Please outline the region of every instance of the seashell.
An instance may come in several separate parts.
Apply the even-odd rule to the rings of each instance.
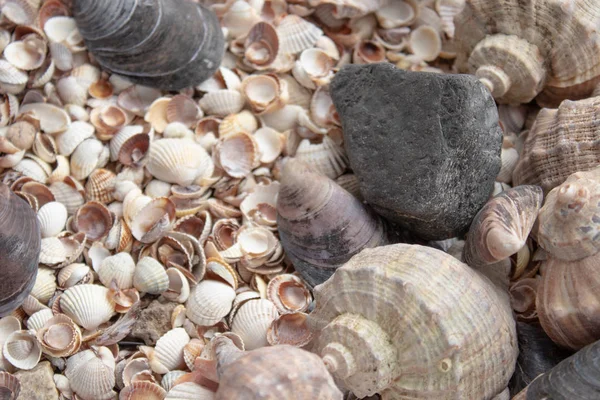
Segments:
[[[94,170],[89,176],[86,182],[85,189],[86,198],[90,201],[95,201],[100,203],[107,204],[114,200],[113,192],[115,187],[116,175],[110,170],[100,168]]]
[[[595,398],[600,392],[600,383],[597,378],[598,374],[598,367],[595,362],[597,358],[600,347],[600,342],[595,342],[577,352],[573,355],[563,360],[547,372],[539,376],[535,379],[522,391],[515,396],[512,400],[521,400],[539,398],[569,398],[575,396],[582,398]]]
[[[368,247],[374,247],[385,244],[387,240],[382,222],[374,213],[355,198],[332,181],[310,170],[307,165],[295,160],[289,160],[284,167],[277,204],[278,218],[278,228],[282,244],[288,256],[309,285],[313,286],[326,280],[340,266],[361,250]],[[332,245],[333,237],[338,244]],[[323,231],[322,226],[328,226],[327,230]],[[344,211],[344,216],[340,215],[340,210]],[[340,203],[345,205],[340,209]]]
[[[300,17],[293,14],[289,14],[281,20],[277,28],[277,34],[279,38],[279,50],[285,54],[296,54],[301,52],[306,49],[312,48],[315,44],[319,37],[323,35],[323,31],[315,25]]]
[[[196,85],[212,75],[221,62],[224,40],[216,15],[204,7],[190,2],[174,0],[153,1],[153,7],[143,7],[134,2],[123,1],[115,5],[111,3],[100,3],[85,0],[76,2],[73,8],[73,14],[87,47],[94,56],[95,60],[105,69],[116,73],[135,83],[156,87],[166,90],[176,90]],[[169,55],[148,65],[143,55],[150,52]],[[107,15],[115,28],[106,34]],[[124,34],[127,40],[123,41]]]
[[[139,85],[131,85],[120,93],[117,100],[117,104],[125,110],[139,116],[144,116],[153,102],[161,96],[161,91],[153,88]]]
[[[194,287],[186,304],[186,314],[189,319],[197,325],[206,326],[211,326],[218,322],[230,312],[233,301],[236,295],[234,289],[228,284],[213,280],[204,280]]]
[[[172,370],[176,370],[185,367],[184,356],[183,357],[184,348],[190,340],[184,328],[175,328],[164,334],[156,343],[154,350],[153,355],[150,359],[150,364],[154,372],[164,374]]]
[[[258,115],[266,112],[270,112],[283,107],[288,99],[287,86],[285,82],[280,80],[276,75],[266,74],[261,75],[250,75],[243,80],[241,90],[254,112]]]
[[[272,346],[285,344],[297,347],[304,347],[312,340],[313,336],[307,325],[307,314],[299,312],[293,312],[295,313],[284,314],[274,320],[267,333],[267,341]]]
[[[318,125],[324,127],[340,126],[340,120],[332,100],[328,86],[320,86],[314,93],[311,100],[310,111],[312,120]]]
[[[150,382],[141,381],[137,381],[132,383],[121,390],[120,395],[120,399],[131,400],[161,400],[165,399],[167,392],[160,386],[154,383]]]
[[[573,173],[580,171],[587,171],[595,167],[600,160],[600,153],[596,152],[597,142],[594,124],[597,104],[600,104],[600,96],[578,101],[564,100],[558,109],[542,109],[536,118],[533,126],[527,135],[522,153],[513,173],[513,181],[514,185],[529,184],[541,185],[545,193],[564,182],[567,177]]]
[[[411,25],[416,20],[419,15],[420,8],[417,2],[413,0],[400,0],[398,1],[392,1],[385,5],[379,9],[375,10],[375,15],[380,26],[385,29],[389,29]]]
[[[65,156],[57,155],[55,160],[56,166],[49,176],[47,181],[51,184],[54,184],[56,182],[61,182],[70,175],[70,169],[69,160]],[[83,201],[83,196],[81,198]]]
[[[30,123],[26,121],[18,121],[11,125],[10,125],[6,133],[6,137],[11,143],[17,147],[22,150],[29,150],[33,145],[34,141],[37,131],[36,127]]]
[[[455,29],[454,18],[463,11],[465,6],[466,2],[465,0],[435,0],[435,9],[440,17],[442,24],[442,28],[446,35],[450,38],[454,38]]]
[[[35,313],[30,316],[27,321],[27,328],[30,330],[37,331],[43,327],[46,321],[50,320],[53,316],[52,309],[46,308]]]
[[[67,290],[60,296],[60,306],[63,312],[75,322],[79,325],[88,330],[94,329],[103,323],[108,321],[114,315],[114,304],[109,301],[107,296],[109,291],[106,287],[91,284],[75,285]]]
[[[333,59],[323,50],[316,48],[311,48],[303,51],[298,59],[295,63],[292,72],[295,79],[304,87],[310,89],[315,89],[316,87],[328,84],[333,76],[333,72],[332,70],[335,64]]]
[[[362,40],[355,45],[352,58],[355,64],[366,64],[382,62],[386,61],[386,51],[385,47],[381,44],[375,41],[371,40]]]
[[[561,185],[553,189],[548,195],[544,205],[540,210],[537,237],[538,242],[542,248],[548,252],[555,258],[571,261],[580,260],[597,254],[599,247],[598,236],[596,232],[598,203],[600,192],[600,168],[596,168],[586,172],[578,172],[573,174]]]
[[[4,137],[0,137],[0,150],[2,154],[0,157],[0,168],[10,168],[15,166],[20,163],[23,158],[25,154],[25,150],[21,150]],[[43,170],[42,175],[43,177]]]
[[[277,197],[280,186],[279,182],[274,181],[267,185],[258,185],[252,192],[248,194],[240,204],[240,209],[243,214],[245,219],[256,222],[261,225],[270,226],[276,226],[276,207]]]
[[[111,161],[119,161],[125,165],[138,165],[147,153],[150,146],[150,135],[144,131],[143,127],[139,125],[130,125],[124,127],[111,139],[110,144]]]
[[[58,284],[60,288],[66,289],[78,284],[93,283],[93,277],[91,269],[87,265],[79,263],[74,263],[62,268],[61,268],[58,274],[57,279]]]
[[[177,370],[173,370],[175,371],[170,371],[162,377],[161,383],[162,387],[167,391],[170,391],[173,386],[174,386],[176,381],[182,376],[186,374],[186,372],[185,371]]]
[[[59,181],[53,182],[49,187],[57,202],[62,203],[67,209],[68,214],[70,215],[74,214],[79,207],[85,203],[83,195],[84,190],[78,182],[70,176],[67,176]]]
[[[41,310],[48,309],[48,307],[42,304],[36,299],[32,296],[28,295],[25,299],[22,304],[22,308],[25,313],[29,315],[31,315]]]
[[[0,316],[7,315],[21,304],[31,291],[36,281],[37,265],[41,247],[40,226],[35,214],[26,202],[14,195],[6,185],[0,184],[0,191],[0,243],[2,249],[3,271],[3,277],[10,282],[3,289],[0,298]],[[16,245],[15,240],[20,244]]]
[[[263,127],[256,131],[253,136],[258,146],[258,149],[260,153],[260,163],[273,163],[279,156],[283,149],[284,143],[283,136],[278,132],[268,127]]]
[[[170,268],[166,271],[169,281],[169,283],[167,291],[163,292],[162,296],[171,301],[179,303],[183,303],[187,301],[190,295],[190,286],[188,281],[186,277],[179,269],[175,268]]]
[[[244,1],[239,0],[234,2],[225,13],[222,18],[221,21],[223,27],[228,29],[229,35],[234,38],[244,37],[250,30],[254,24],[260,21],[260,17],[256,11],[251,5]]]
[[[33,151],[35,155],[44,161],[48,163],[55,163],[58,151],[57,146],[53,137],[49,135],[45,134],[40,134],[35,136],[35,139],[33,143]]]
[[[107,207],[101,203],[94,201],[89,201],[78,209],[74,216],[74,219],[72,225],[75,229],[76,232],[84,232],[89,240],[93,242],[101,239],[107,236],[113,224],[113,217]]]
[[[249,110],[244,110],[236,114],[231,114],[224,118],[218,125],[218,133],[219,137],[224,137],[242,131],[249,133],[253,133],[257,130],[258,126],[256,118]],[[206,122],[211,121],[205,119]],[[198,123],[198,128],[201,127]],[[196,133],[199,133],[197,128]]]
[[[507,296],[501,293],[489,280],[446,253],[432,248],[415,245],[397,244],[362,251],[337,271],[332,278],[315,289],[316,308],[308,317],[309,326],[316,334],[313,351],[321,356],[327,368],[341,386],[350,390],[359,398],[379,393],[385,398],[402,397],[405,392],[416,398],[427,398],[435,391],[436,398],[447,399],[456,397],[457,393],[468,398],[490,398],[505,389],[513,371],[518,351],[514,321]],[[404,306],[402,312],[393,306],[397,301],[394,296],[402,297]],[[416,358],[420,367],[408,374],[407,369],[414,368]],[[474,368],[463,369],[465,361]],[[415,322],[429,320],[428,326]],[[471,315],[478,315],[477,321],[469,319]],[[454,285],[459,278],[465,285]],[[353,345],[357,340],[364,344],[360,346]],[[367,294],[363,287],[370,287]]]
[[[246,302],[238,309],[233,318],[231,329],[232,332],[238,334],[242,339],[247,350],[253,350],[268,345],[267,338],[267,332],[272,323],[279,315],[276,307],[271,301],[264,299],[254,299]]]
[[[177,122],[172,122],[167,125],[163,133],[163,138],[169,138],[188,139],[193,140],[195,137],[194,132],[186,127],[183,123]]]
[[[596,78],[600,67],[594,59],[586,55],[596,52],[599,46],[592,40],[582,40],[574,41],[574,36],[560,33],[552,27],[566,20],[565,31],[577,31],[581,37],[588,37],[591,27],[598,23],[600,13],[596,6],[582,11],[585,7],[581,1],[571,3],[566,8],[555,2],[545,3],[539,7],[532,7],[531,2],[506,4],[496,7],[481,1],[467,1],[466,7],[454,20],[456,28],[455,39],[458,54],[457,65],[462,72],[467,71],[478,76],[491,90],[498,103],[527,103],[544,90],[561,100],[576,93],[577,99],[592,92],[584,87],[582,93],[577,93],[583,84]],[[541,19],[545,22],[533,26],[527,22]]]
[[[148,182],[144,190],[146,195],[152,198],[161,197],[168,197],[171,193],[171,184],[166,182],[161,181],[156,179],[151,180],[153,181]]]
[[[34,297],[43,304],[47,304],[50,299],[54,294],[57,287],[56,278],[54,274],[54,271],[49,268],[39,267],[35,283],[31,291],[30,295]]]
[[[19,109],[19,115],[25,114],[29,114],[38,120],[39,120],[41,130],[49,134],[62,132],[67,129],[71,123],[71,120],[68,114],[63,109],[52,104],[44,103],[29,103],[31,104],[22,105]]]
[[[24,370],[31,370],[37,365],[41,357],[41,348],[33,332],[24,330],[12,332],[4,341],[3,350],[3,357],[15,367]]]
[[[144,293],[156,294],[160,294],[166,291],[169,287],[169,278],[162,264],[150,257],[143,257],[138,262],[135,269],[133,279],[133,284],[135,288]]]
[[[468,265],[474,268],[478,268],[504,260],[516,253],[524,246],[536,219],[543,200],[543,194],[541,188],[536,186],[519,186],[502,192],[487,202],[474,218],[468,233],[464,249],[463,258]]]
[[[30,154],[25,154],[26,158],[23,159],[18,163],[12,167],[16,171],[20,172],[24,175],[29,177],[41,183],[45,183],[47,181],[48,177],[51,172],[49,165],[40,159]]]
[[[67,130],[55,136],[59,154],[66,156],[70,156],[81,143],[94,135],[95,130],[94,126],[86,122],[80,121],[74,121],[69,126]]]
[[[102,168],[108,162],[109,156],[109,152],[108,147],[102,144],[99,140],[93,139],[85,139],[74,151],[70,159],[70,167],[72,176],[76,179],[81,180],[85,179],[97,168]]]
[[[312,297],[308,288],[302,280],[294,275],[290,274],[282,274],[276,276],[270,280],[267,289],[267,297],[276,307],[280,314],[300,312],[306,311],[312,301]]]
[[[433,61],[439,56],[442,50],[442,42],[437,30],[427,25],[423,25],[412,31],[410,35],[408,43],[411,51],[419,60],[428,61]]]
[[[41,207],[55,200],[53,195],[51,191],[44,185],[38,182],[32,181],[23,184],[19,192],[23,194],[28,194],[34,197],[37,201],[38,206]]]
[[[217,362],[217,371],[219,378],[219,387],[215,395],[215,400],[235,399],[236,393],[245,393],[249,396],[262,398],[269,400],[284,398],[288,399],[319,398],[338,400],[343,398],[342,393],[336,386],[332,378],[319,358],[309,352],[290,346],[284,345],[260,348],[249,352],[245,352],[236,347],[230,339],[224,336],[220,336],[214,339],[213,347]]]
[[[157,240],[166,232],[170,229],[175,220],[175,206],[171,200],[164,198],[154,198],[140,210],[132,219],[130,225],[132,236],[143,243],[151,243]]]
[[[109,80],[101,79],[93,83],[92,83],[88,89],[90,96],[96,99],[105,99],[110,98],[113,94],[113,89],[112,85]]]
[[[496,181],[506,183],[511,183],[514,170],[519,160],[519,153],[515,147],[511,144],[507,142],[506,138],[502,145],[501,156],[501,167],[499,172],[496,178]]]
[[[201,110],[196,103],[191,97],[184,95],[176,95],[168,103],[166,112],[167,114],[167,121],[171,123],[174,122],[178,122],[182,123],[189,128],[195,125],[203,115]]]
[[[174,386],[168,391],[167,396],[164,400],[214,400],[215,396],[214,392],[198,384],[191,382],[184,382]]]
[[[211,159],[207,152],[199,145],[189,140],[183,139],[161,139],[151,143],[146,169],[156,178],[165,182],[174,183],[183,186],[191,185],[198,178],[212,175],[213,168],[213,164]]]
[[[28,77],[26,73],[20,70],[7,61],[3,60],[0,60],[0,82],[11,85],[21,85],[27,83]]]
[[[382,8],[388,3],[388,0],[347,0],[343,1],[335,0],[308,0],[309,5],[312,7],[322,7],[325,5],[331,5],[332,7],[330,11],[335,19],[347,18],[354,18],[363,16]]]
[[[41,328],[36,333],[37,338],[42,347],[42,351],[46,354],[53,357],[67,357],[77,352],[81,346],[82,338],[80,328],[69,318],[63,314],[58,314],[47,320]]]
[[[206,93],[200,100],[199,104],[202,110],[207,114],[215,115],[219,117],[223,117],[230,114],[234,114],[240,112],[244,105],[244,98],[240,92],[236,90],[227,89],[223,89],[213,92]]]
[[[87,88],[79,84],[78,79],[72,76],[67,77],[63,77],[57,82],[56,87],[58,93],[62,101],[66,104],[72,104],[83,107],[86,103],[88,96],[88,92]]]
[[[112,138],[118,130],[127,124],[131,117],[127,112],[119,107],[112,104],[103,105],[93,108],[90,114],[90,121],[97,130],[96,137],[101,140],[108,140]],[[91,100],[87,103],[90,104]]]
[[[92,346],[91,349],[82,351],[68,358],[66,365],[65,375],[69,380],[72,389],[77,395],[83,399],[102,398],[106,395],[111,392],[115,384],[115,358],[107,347],[99,346],[101,347]]]
[[[37,216],[40,228],[42,238],[54,237],[64,230],[68,215],[66,207],[61,203],[55,201],[46,204],[39,209]]]
[[[313,144],[307,139],[302,140],[296,151],[295,158],[309,165],[316,171],[332,179],[339,177],[346,169],[348,165],[348,159],[343,148],[334,143],[329,137],[325,136],[320,144]]]
[[[245,132],[237,132],[219,140],[213,150],[213,156],[218,166],[224,169],[227,174],[235,178],[242,178],[250,173],[254,168],[258,167],[260,160],[260,155],[257,142],[252,135]]]
[[[0,390],[7,400],[16,400],[19,396],[21,388],[20,382],[18,378],[8,372],[0,372]]]
[[[164,129],[168,125],[167,114],[167,108],[172,99],[165,97],[161,97],[153,101],[145,115],[144,118],[145,121],[151,124],[152,128],[159,133],[163,133]]]
[[[100,280],[104,286],[109,287],[114,280],[118,288],[121,289],[128,289],[133,287],[133,279],[135,267],[135,262],[129,253],[122,252],[106,258],[102,261],[98,274]]]
[[[76,78],[79,84],[88,90],[93,83],[98,81],[101,77],[101,72],[99,68],[88,63],[84,63],[77,66],[71,71],[70,75]]]
[[[55,68],[61,71],[68,71],[73,69],[74,65],[73,54],[65,44],[61,43],[53,42],[49,42],[48,47],[50,52],[52,64],[54,64]],[[33,87],[37,87],[39,84]],[[52,70],[52,75],[54,72]]]

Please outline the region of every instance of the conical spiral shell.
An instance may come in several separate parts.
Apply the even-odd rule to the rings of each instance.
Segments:
[[[564,100],[557,109],[543,109],[539,113],[525,140],[524,147],[519,160],[513,172],[513,185],[529,184],[540,185],[546,193],[563,182],[570,175],[579,171],[587,171],[597,166],[600,162],[600,143],[597,126],[600,115],[600,97],[594,97],[583,100],[575,101]]]
[[[0,183],[0,248],[1,260],[0,275],[5,284],[0,296],[0,316],[6,315],[19,306],[29,294],[34,285],[38,267],[38,261],[41,245],[40,226],[36,214],[26,202],[11,192],[6,185]]]
[[[73,14],[87,47],[92,53],[96,61],[104,68],[122,76],[135,83],[157,87],[167,90],[176,90],[197,85],[211,76],[219,66],[223,54],[224,40],[219,23],[215,14],[202,6],[191,2],[179,0],[153,0],[142,3],[129,0],[75,0],[73,8]],[[147,58],[148,53],[156,55],[151,61]]]
[[[322,283],[331,276],[336,269],[364,248],[377,246],[387,243],[383,223],[372,211],[330,179],[312,171],[303,163],[296,160],[289,160],[284,167],[277,204],[278,218],[278,229],[284,249],[304,279],[312,286]]]
[[[519,186],[502,192],[488,201],[475,217],[471,224],[465,245],[463,257],[468,265],[475,268],[495,263],[505,259],[516,253],[524,246],[535,221],[542,203],[543,195],[541,188],[537,186]]]
[[[281,399],[292,400],[310,399],[321,400],[342,400],[342,394],[336,385],[320,359],[315,355],[292,346],[284,345],[265,347],[244,353],[237,349],[231,340],[225,337],[218,337],[215,344],[215,352],[218,364],[217,369],[219,373],[219,387],[214,400],[247,399],[277,400]]]
[[[415,245],[398,244],[372,249],[365,249],[336,271],[332,278],[315,289],[316,309],[309,316],[309,325],[317,334],[314,351],[321,356],[337,380],[359,397],[380,393],[386,399],[452,399],[461,398],[476,399],[491,398],[506,387],[514,368],[517,352],[515,325],[507,297],[486,278],[451,256],[436,249]]]
[[[484,0],[467,0],[464,9],[455,19],[458,64],[463,71],[467,70],[479,76],[509,84],[504,93],[493,91],[497,100],[504,102],[528,102],[544,89],[567,93],[570,89],[597,78],[600,74],[600,62],[592,55],[600,52],[600,44],[595,38],[595,28],[600,21],[600,4],[587,0],[576,0],[566,3],[560,0],[536,1],[536,0],[496,2]],[[592,87],[586,86],[581,94],[571,91],[570,95],[580,96],[591,93]]]

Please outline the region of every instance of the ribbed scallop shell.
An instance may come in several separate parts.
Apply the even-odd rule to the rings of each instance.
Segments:
[[[379,9],[388,4],[390,0],[312,0],[307,1],[311,7],[317,7],[332,6],[328,10],[332,15],[336,19],[361,17]]]
[[[498,99],[513,102],[527,102],[544,88],[554,91],[566,91],[575,86],[596,78],[600,75],[600,63],[592,55],[600,51],[600,45],[595,38],[595,27],[600,21],[600,6],[595,2],[587,0],[577,0],[566,3],[560,0],[538,1],[532,0],[522,1],[492,2],[485,0],[467,0],[465,9],[455,18],[458,64],[473,73],[480,66],[476,64],[466,68],[467,59],[481,42],[500,35],[512,35],[522,41],[525,48],[534,48],[539,54],[534,62],[523,49],[507,46],[494,53],[494,47],[487,47],[490,51],[486,61],[486,65],[504,68],[514,83],[510,91],[517,91],[529,88],[534,90],[529,99],[516,97],[511,101],[511,92]],[[529,75],[541,74],[527,86],[524,81],[519,82],[521,76],[529,73],[530,68],[540,71]],[[590,86],[589,91],[575,94],[582,97],[592,92]],[[521,67],[512,71],[513,66]]]
[[[75,150],[71,156],[70,161],[71,174],[75,179],[82,180],[87,178],[96,168],[105,166],[108,161],[109,155],[108,147],[104,146],[99,140],[93,139],[85,139]]]
[[[163,400],[165,397],[167,392],[160,386],[154,383],[145,381],[136,381],[122,389],[119,396],[120,400]]]
[[[41,310],[34,313],[28,318],[27,323],[27,327],[28,329],[36,331],[42,328],[46,322],[52,318],[53,316],[52,310],[48,308]]]
[[[69,380],[72,390],[83,399],[95,399],[105,395],[111,391],[115,384],[115,363],[113,355],[107,347],[92,347],[92,349],[82,351],[72,356],[67,360],[65,374]]]
[[[240,393],[244,393],[246,398],[259,398],[263,400],[276,400],[283,399],[290,400],[313,399],[342,400],[342,394],[335,384],[319,357],[306,351],[291,346],[283,345],[262,348],[248,352],[240,352],[229,339],[223,338],[230,344],[217,346],[216,353],[218,363],[217,370],[219,374],[219,388],[216,393],[215,400],[227,400],[238,398]],[[227,348],[234,347],[233,351]]]
[[[312,286],[323,282],[331,276],[336,269],[364,248],[380,246],[388,242],[382,221],[366,206],[331,180],[310,170],[305,164],[293,159],[288,161],[284,168],[277,203],[279,236],[286,253],[307,283]]]
[[[240,92],[236,90],[224,89],[213,92],[206,93],[199,102],[199,104],[203,111],[208,115],[215,115],[221,117],[240,112],[243,107],[245,102],[244,98]]]
[[[445,399],[467,398],[472,399],[492,398],[506,387],[514,369],[517,353],[515,325],[507,297],[486,278],[451,256],[436,249],[415,245],[397,244],[362,251],[336,272],[330,280],[315,289],[316,308],[309,316],[309,325],[317,334],[314,351],[321,356],[337,381],[359,397],[380,393],[384,398]]]
[[[19,396],[21,388],[19,379],[15,376],[7,372],[2,371],[4,372],[0,372],[0,388],[0,392],[5,396],[7,396],[5,400],[16,400]]]
[[[332,139],[325,135],[321,144],[313,144],[307,139],[302,140],[296,151],[295,158],[296,158],[308,164],[315,170],[332,179],[336,178],[343,174],[348,165],[348,160],[343,148],[334,143]]]
[[[238,178],[242,178],[249,174],[252,170],[260,165],[260,154],[257,142],[251,134],[244,132],[237,133],[228,135],[227,137],[220,139],[213,149],[213,153],[217,163],[224,169],[226,173],[232,177]]]
[[[109,290],[104,286],[88,284],[74,286],[66,290],[60,297],[60,306],[63,312],[79,325],[86,329],[91,330],[106,322],[111,318],[115,311],[114,306],[108,299],[108,294]]]
[[[173,386],[177,379],[186,374],[186,372],[181,370],[173,370],[175,371],[170,371],[162,377],[161,383],[162,387],[168,392]]]
[[[67,209],[62,203],[56,202],[50,202],[40,208],[37,215],[40,227],[42,238],[53,237],[57,235],[64,230],[68,215]]]
[[[194,287],[186,304],[186,314],[189,319],[197,325],[206,326],[211,326],[218,322],[229,313],[236,295],[234,289],[228,284],[213,280],[204,280]]]
[[[106,258],[102,261],[98,275],[100,280],[104,286],[109,287],[113,281],[116,281],[117,287],[120,289],[128,289],[133,287],[134,272],[136,267],[133,259],[129,253],[122,252]]]
[[[134,272],[133,281],[133,286],[141,292],[153,294],[160,294],[167,290],[169,285],[169,278],[163,265],[152,257],[144,257],[138,261]]]
[[[198,384],[191,382],[185,382],[172,387],[168,392],[164,400],[214,400],[215,396],[214,392]]]
[[[307,314],[300,312],[296,312],[288,314],[283,314],[272,323],[267,332],[267,340],[270,345],[285,344],[300,347],[306,346],[313,339],[313,334],[307,326]]]
[[[156,366],[151,362],[152,367],[155,372],[161,373],[165,373],[169,371],[184,368],[185,364],[183,353],[184,347],[189,343],[190,339],[184,328],[175,328],[164,334],[156,343],[154,351],[154,355],[160,366]]]
[[[600,97],[595,97],[584,100],[574,101],[564,100],[557,109],[543,109],[539,113],[525,140],[524,147],[519,161],[513,173],[513,185],[530,184],[540,185],[546,193],[563,182],[570,175],[576,172],[589,170],[597,166],[600,162],[600,138],[597,133],[597,124],[600,117]]]
[[[245,302],[237,311],[232,321],[231,331],[239,335],[242,339],[247,350],[253,350],[268,345],[267,336],[267,332],[272,323],[279,315],[276,307],[270,300],[262,299],[256,299]]]
[[[277,28],[278,35],[280,40],[280,51],[286,54],[294,54],[299,53],[308,48],[313,47],[317,40],[324,33],[317,26],[294,14],[290,14],[282,19]]]
[[[56,277],[53,270],[49,268],[43,267],[39,267],[35,283],[32,290],[30,294],[43,304],[47,304],[50,299],[54,293],[57,287]]]
[[[41,357],[41,347],[33,332],[24,330],[12,332],[4,342],[3,349],[3,356],[11,364],[16,367],[23,370],[31,370],[37,365]]]
[[[600,167],[589,171],[574,173],[561,185],[553,189],[548,195],[544,205],[540,211],[538,220],[539,224],[537,239],[540,246],[555,258],[572,261],[596,255],[600,247],[600,214],[599,210],[600,192]]]
[[[502,192],[487,202],[472,221],[465,244],[463,258],[469,266],[476,268],[495,263],[505,259],[516,253],[524,246],[535,221],[543,200],[543,194],[541,188],[537,186],[519,186]]]
[[[267,298],[272,301],[281,314],[296,312],[302,312],[307,310],[312,300],[312,297],[308,288],[302,280],[296,276],[291,274],[282,274],[276,276],[270,280],[266,290]]]
[[[88,201],[96,201],[105,204],[110,203],[114,198],[113,194],[116,181],[116,177],[115,173],[106,169],[100,168],[93,171],[88,178],[85,187],[85,193]]]
[[[182,186],[187,186],[192,184],[198,177],[207,176],[212,174],[213,164],[211,159],[207,152],[199,145],[192,141],[184,139],[162,139],[153,142],[150,148],[147,167],[148,171],[156,178],[166,182],[178,184]]]

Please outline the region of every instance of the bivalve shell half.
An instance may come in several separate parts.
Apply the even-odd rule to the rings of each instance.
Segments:
[[[306,49],[313,47],[323,32],[320,28],[297,15],[290,14],[283,18],[277,28],[277,32],[279,37],[280,42],[279,46],[281,51],[285,54],[296,54],[301,52]]]
[[[176,213],[176,208],[172,201],[167,198],[160,197],[153,199],[140,210],[137,214],[133,216],[130,226],[132,235],[138,240],[144,243],[151,243],[157,240],[165,234],[171,227],[175,221]]]
[[[244,60],[252,67],[258,70],[268,69],[274,64],[278,57],[280,50],[280,40],[276,28],[269,23],[261,21],[255,24],[251,29],[244,42]]]
[[[89,201],[78,209],[74,217],[72,225],[77,232],[84,232],[89,240],[92,242],[99,240],[107,236],[113,225],[113,218],[112,214],[104,204],[94,201]]]
[[[169,278],[163,265],[152,257],[143,257],[138,262],[134,271],[133,282],[134,287],[143,293],[160,294],[167,290],[169,286]]]
[[[71,156],[70,161],[70,167],[72,176],[76,179],[81,180],[85,179],[97,168],[101,168],[106,165],[109,159],[109,151],[108,147],[98,140],[90,138],[82,142],[75,150]]]
[[[102,262],[98,273],[100,280],[104,286],[109,287],[114,280],[118,288],[121,289],[128,289],[133,287],[133,279],[135,268],[135,262],[129,253],[122,252],[105,258]]]
[[[93,171],[88,178],[85,185],[85,192],[87,200],[107,204],[114,200],[113,192],[115,188],[116,178],[115,173],[107,169],[100,168]]]
[[[225,283],[213,280],[204,280],[194,287],[186,304],[186,314],[190,320],[196,324],[203,326],[212,326],[218,322],[229,313],[232,307],[232,303],[236,296],[235,290],[229,285]]]
[[[67,357],[78,351],[82,342],[82,336],[79,328],[70,318],[63,314],[57,314],[45,322],[42,328],[37,331],[37,339],[41,344],[43,353],[55,357]]]
[[[253,169],[259,166],[260,162],[260,154],[257,142],[251,134],[244,132],[239,132],[220,139],[213,150],[213,156],[218,165],[225,170],[228,175],[235,178],[242,178],[249,174]]]
[[[121,390],[119,396],[119,400],[164,400],[167,393],[165,389],[158,385],[154,383],[145,381],[136,381],[125,387]]]
[[[158,373],[164,374],[172,370],[181,369],[185,367],[185,363],[183,355],[184,347],[189,343],[190,339],[184,328],[176,328],[167,332],[157,341],[152,358],[150,358],[150,364],[153,370]]]
[[[243,80],[241,90],[256,116],[266,112],[271,112],[281,108],[287,103],[289,96],[287,89],[287,83],[276,75],[268,74],[250,75]]]
[[[315,170],[331,179],[335,179],[344,173],[348,165],[348,159],[343,148],[335,143],[331,138],[325,136],[321,144],[313,144],[307,139],[302,140],[296,151],[295,158],[304,162],[309,165]]]
[[[11,364],[17,368],[24,370],[29,370],[34,368],[38,363],[41,357],[41,347],[32,331],[21,330],[11,333],[4,342],[3,349],[3,356]]]
[[[8,372],[0,372],[0,391],[6,400],[16,400],[19,396],[21,388],[20,382],[18,378]]]
[[[61,203],[54,201],[46,204],[40,208],[37,215],[40,225],[40,229],[42,238],[54,237],[64,230],[68,215],[66,207]]]
[[[162,139],[156,141],[151,144],[146,169],[156,178],[165,182],[174,183],[183,186],[191,185],[197,178],[212,175],[214,165],[208,153],[198,144],[192,141],[185,139]]]
[[[109,321],[115,311],[114,304],[108,300],[108,294],[109,290],[104,286],[88,284],[74,286],[66,290],[60,297],[60,306],[63,312],[79,325],[89,330],[93,330],[103,323]]]
[[[86,139],[91,138],[94,134],[95,130],[94,126],[86,122],[80,121],[73,121],[67,130],[56,135],[56,143],[58,147],[59,154],[66,156],[70,155],[74,152],[78,145],[82,143]]]
[[[184,124],[188,128],[194,127],[203,115],[201,110],[196,103],[191,97],[180,94],[172,98],[167,106],[167,119],[168,123],[177,122]]]
[[[111,351],[106,347],[98,347],[92,346],[92,348],[78,353],[70,357],[67,361],[65,374],[69,381],[72,389],[77,395],[83,399],[94,399],[103,398],[112,391],[115,384],[115,360]]]
[[[274,320],[267,333],[267,340],[270,345],[275,345],[286,344],[298,347],[304,347],[312,340],[313,334],[309,328],[307,322],[307,314],[300,312],[295,313],[284,314]]]
[[[190,293],[190,287],[189,282],[183,272],[173,266],[166,271],[169,281],[169,285],[167,291],[163,292],[162,296],[171,301],[179,303],[183,303],[187,301],[189,297]]]
[[[267,287],[267,297],[277,308],[281,314],[306,311],[312,301],[312,296],[306,284],[297,276],[290,274],[282,274],[272,278]]]
[[[264,299],[254,299],[246,302],[238,309],[233,318],[231,331],[239,335],[242,339],[247,350],[253,350],[268,345],[267,336],[267,332],[272,323],[279,315],[276,307],[271,301]]]
[[[19,108],[19,115],[25,114],[29,114],[31,115],[40,121],[40,129],[46,133],[56,133],[61,132],[67,129],[71,123],[71,120],[68,114],[61,108],[52,104],[46,103],[33,103],[24,105]]]
[[[193,382],[183,382],[185,383],[178,384],[172,387],[168,392],[164,400],[215,400],[215,393],[212,391],[200,385]]]
[[[46,322],[51,319],[54,315],[50,307],[45,309],[41,310],[34,313],[27,319],[27,328],[36,332],[43,327]]]
[[[36,278],[35,283],[31,291],[30,295],[34,297],[43,304],[47,304],[50,299],[54,294],[56,290],[57,286],[56,278],[53,270],[49,268],[45,267],[39,267]]]
[[[392,1],[375,11],[375,16],[376,16],[380,26],[385,29],[389,29],[398,27],[411,25],[416,19],[419,13],[419,4],[414,0],[399,0],[395,1]]]
[[[230,114],[234,114],[241,111],[245,102],[244,98],[240,92],[236,90],[227,89],[223,89],[214,92],[210,92],[205,94],[200,101],[199,104],[202,109],[206,114],[215,115],[219,117],[224,117]]]

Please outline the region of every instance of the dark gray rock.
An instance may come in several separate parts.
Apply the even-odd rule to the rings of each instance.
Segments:
[[[331,95],[342,121],[345,144],[352,168],[359,180],[361,191],[365,199],[379,214],[429,240],[441,240],[466,233],[472,219],[491,194],[495,178],[499,171],[502,133],[498,123],[497,109],[490,93],[474,76],[402,71],[387,63],[344,66],[331,83]]]

